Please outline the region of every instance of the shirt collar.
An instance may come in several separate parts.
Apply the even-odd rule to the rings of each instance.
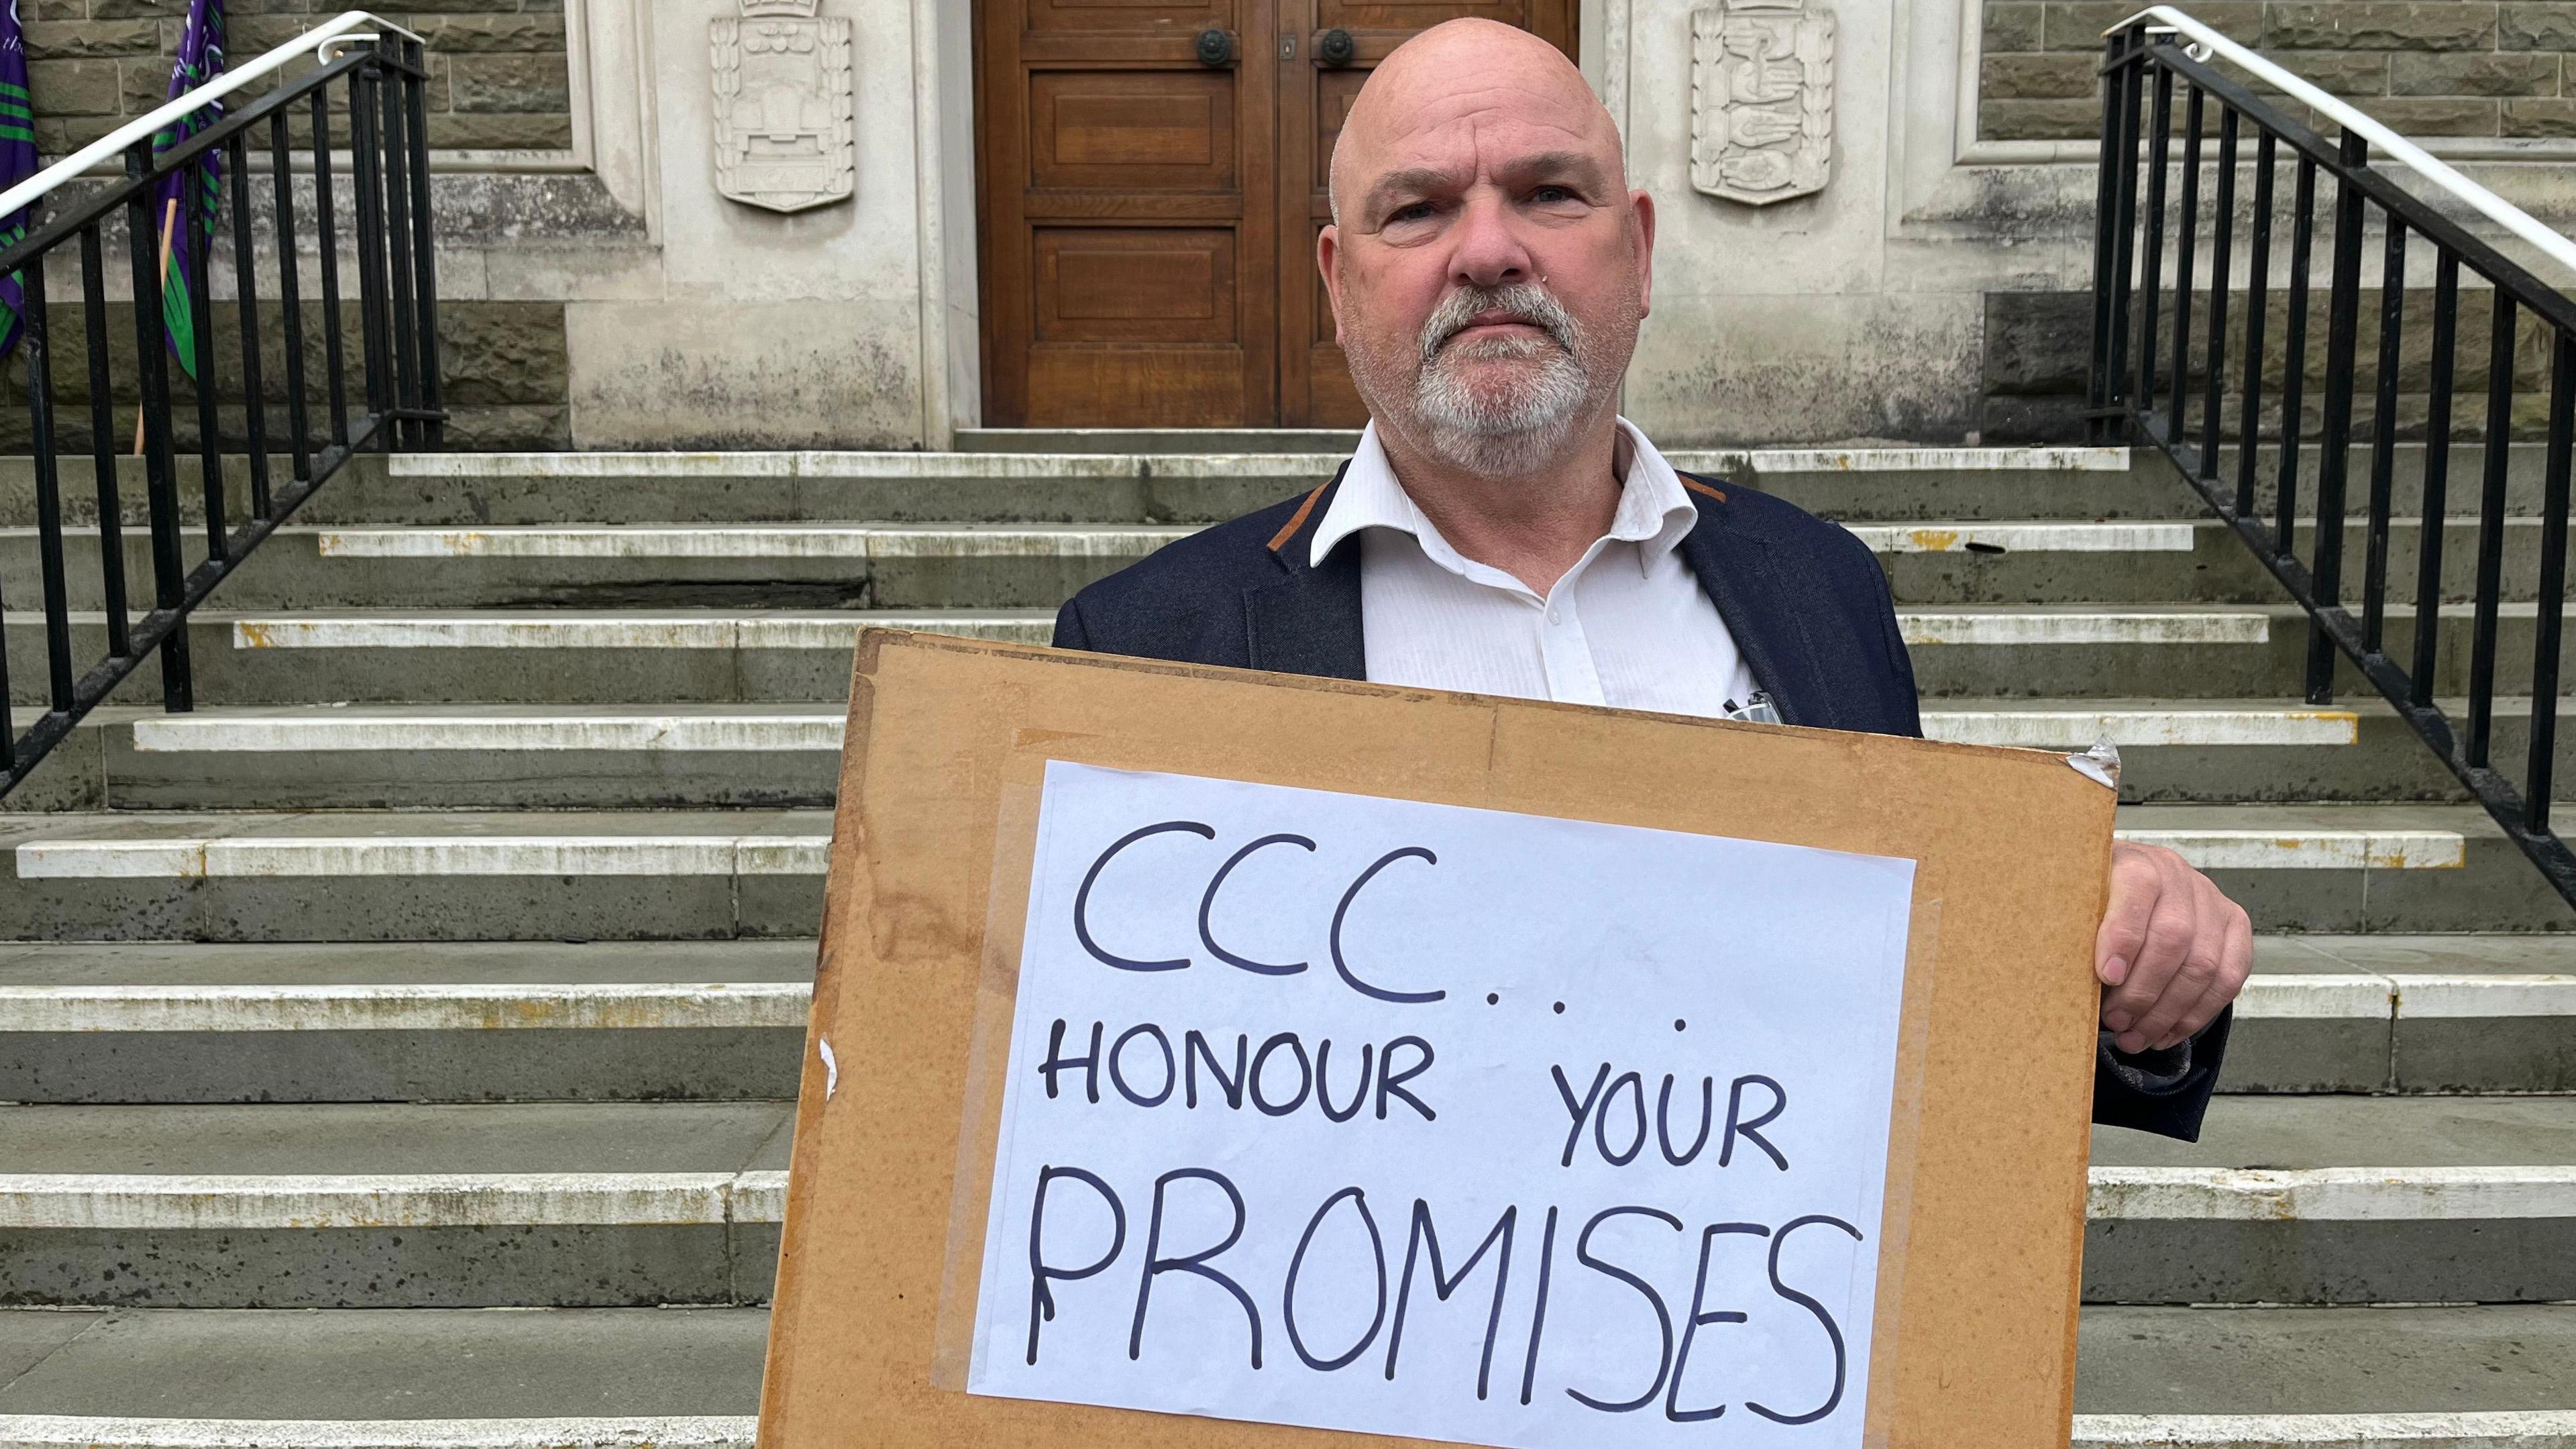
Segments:
[[[1319,566],[1343,540],[1369,527],[1385,528],[1412,536],[1434,559],[1446,563],[1455,553],[1428,518],[1422,516],[1396,476],[1372,421],[1365,429],[1311,542],[1310,565]],[[1617,419],[1619,461],[1624,464],[1621,497],[1606,537],[1636,544],[1640,571],[1648,570],[1679,544],[1697,522],[1698,512],[1675,470],[1638,428],[1623,417]]]

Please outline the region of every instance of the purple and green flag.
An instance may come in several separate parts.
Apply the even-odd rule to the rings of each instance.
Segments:
[[[18,0],[7,0],[5,17],[0,17],[0,191],[31,178],[39,169]],[[0,278],[0,358],[13,351],[22,334],[25,299],[21,275],[14,272]],[[25,237],[30,213],[23,209],[0,220],[0,249],[14,245]]]
[[[175,359],[189,376],[194,377],[193,323],[188,299],[195,237],[200,233],[211,241],[219,214],[222,177],[220,146],[161,179],[157,186],[154,213],[161,232],[163,306],[166,336]],[[172,100],[217,78],[225,69],[223,0],[191,0],[167,93]],[[153,135],[153,151],[156,156],[213,126],[223,117],[223,106],[219,99],[191,112]]]

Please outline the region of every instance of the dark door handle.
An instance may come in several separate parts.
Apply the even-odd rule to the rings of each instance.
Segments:
[[[1356,40],[1346,29],[1336,28],[1326,32],[1321,38],[1316,51],[1318,65],[1331,68],[1347,67],[1356,57]]]
[[[1195,41],[1195,55],[1199,62],[1210,67],[1222,67],[1230,65],[1234,59],[1234,42],[1231,34],[1220,28],[1210,27],[1200,32]]]

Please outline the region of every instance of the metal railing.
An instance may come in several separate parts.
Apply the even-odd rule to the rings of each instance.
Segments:
[[[38,206],[25,239],[0,251],[0,276],[16,275],[25,295],[22,342],[44,630],[45,710],[27,729],[0,728],[0,796],[12,791],[81,718],[157,651],[165,710],[194,707],[186,617],[295,509],[359,452],[440,446],[443,429],[421,38],[364,12],[350,12],[116,130],[0,197],[0,217]],[[48,266],[64,251],[76,251],[105,656],[82,668],[68,579],[54,330],[74,320],[48,312]],[[119,474],[120,415],[136,424],[149,531],[152,605],[138,616],[129,611]],[[182,315],[202,510],[202,554],[192,565],[180,494],[170,340]],[[127,253],[135,345],[131,403],[119,404],[111,360],[110,242]],[[281,338],[283,439],[272,439],[263,316],[275,319]],[[218,266],[232,279],[237,354],[220,360],[212,281]],[[355,257],[360,323],[353,390],[343,319],[342,248]],[[187,134],[212,103],[272,74],[283,77],[271,92]],[[309,243],[315,258],[320,349],[310,358],[301,256]],[[227,445],[247,474],[247,517],[233,524],[227,497]],[[239,420],[228,437],[219,369],[238,364]],[[122,156],[123,176],[66,191],[101,162]],[[200,203],[199,178],[220,167],[220,200]],[[187,204],[155,205],[165,179],[177,176]],[[164,298],[163,279],[175,259],[185,296]],[[335,135],[334,93],[345,99],[346,137]],[[254,174],[274,213],[255,218]],[[6,649],[0,649],[0,700],[10,700]],[[155,153],[155,136],[176,129],[185,137]],[[268,231],[274,257],[259,256],[260,232]],[[310,175],[308,219],[297,180]],[[309,54],[311,69],[286,73]]]
[[[2552,831],[2550,815],[2566,579],[2571,434],[2576,434],[2576,304],[2417,193],[2438,190],[2576,272],[2576,245],[2365,116],[2172,7],[2156,6],[2106,32],[2089,414],[2097,440],[2140,441],[2160,449],[2311,617],[2305,686],[2310,702],[2330,702],[2340,657],[2377,689],[2569,901],[2576,902],[2576,854]],[[2529,660],[2529,740],[2518,767],[2496,748],[2506,525],[2520,347],[2526,317],[2546,343],[2549,361],[2537,590]],[[2444,542],[2464,275],[2490,302],[2464,719],[2455,722],[2435,700],[2443,658]],[[2430,327],[2412,608],[2392,609],[2391,533],[2407,329]],[[2302,517],[2313,266],[2321,219],[2328,253],[2312,508]],[[2290,165],[2279,397],[2265,397],[2281,164]],[[2365,246],[2375,229],[2379,256],[2369,411],[2356,420]],[[2368,443],[2359,599],[2351,599],[2345,547],[2356,438]],[[2431,290],[2421,318],[2410,317],[2409,278],[2427,270],[2410,244],[2429,251]],[[2290,99],[2287,105],[2214,68],[2219,59]],[[2237,196],[2250,142],[2251,203],[2240,224]],[[2328,140],[2292,112],[2322,114],[2341,134]],[[2239,225],[2246,227],[2242,290],[2233,286]],[[2412,189],[2374,163],[2374,153],[2412,175]],[[2391,647],[2392,614],[2409,624],[2403,649]],[[2212,162],[2212,202],[2202,211],[2203,164]],[[2332,183],[2331,211],[2319,216],[2319,180]],[[2207,273],[2196,252],[2207,230]]]

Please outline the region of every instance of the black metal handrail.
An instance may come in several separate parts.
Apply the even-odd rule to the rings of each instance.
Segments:
[[[2367,138],[2348,129],[2332,141],[2214,67],[2155,16],[2140,16],[2106,38],[2089,415],[2098,442],[2141,441],[2162,451],[2310,616],[2306,698],[2331,702],[2338,655],[2373,684],[2568,901],[2576,904],[2576,856],[2550,826],[2566,569],[2571,433],[2576,433],[2576,303],[2374,167]],[[2494,727],[2517,340],[2527,315],[2549,343],[2550,370],[2528,748],[2519,770],[2496,759]],[[2453,391],[2463,270],[2489,288],[2492,300],[2466,719],[2458,728],[2436,703]],[[2390,550],[2410,237],[2432,250],[2429,381],[2411,648],[2402,660],[2388,649]],[[2359,615],[2348,602],[2344,552],[2355,416],[2366,231],[2378,228],[2381,255]],[[2299,539],[2311,273],[2320,175],[2332,181],[2321,414],[2316,447],[2313,516]],[[2282,389],[2267,433],[2264,383],[2278,171],[2285,152],[2292,168]],[[2238,176],[2249,129],[2254,150],[2244,291],[2231,296]],[[2204,219],[2200,181],[2215,108],[2214,202]],[[2230,306],[2242,306],[2242,351],[2229,377]],[[2205,220],[2211,246],[2205,282],[2194,254]],[[2195,321],[2205,348],[2197,388],[2191,375]],[[2257,504],[2269,444],[2270,517]],[[2167,217],[2168,173],[2178,194]]]
[[[127,148],[124,176],[59,209],[0,255],[0,275],[18,274],[25,290],[23,350],[32,447],[47,669],[46,710],[26,731],[0,727],[0,796],[15,788],[79,721],[157,650],[166,710],[194,708],[186,618],[313,491],[361,452],[441,446],[443,430],[424,86],[428,73],[420,41],[392,34],[365,40],[155,155],[148,138]],[[62,247],[78,248],[107,656],[77,673],[68,590],[46,264]],[[128,618],[110,361],[105,234],[118,216],[131,267],[143,464],[151,544],[153,607]],[[164,236],[183,248],[205,534],[203,558],[190,567],[179,498],[161,256]],[[275,253],[276,307],[282,335],[289,480],[273,491],[250,163],[252,140],[264,131]],[[154,214],[157,183],[220,152],[229,238],[192,215],[176,228]],[[242,417],[237,439],[223,436],[210,287],[214,263],[227,260],[236,290]],[[296,176],[310,173],[325,387],[318,420],[306,363]],[[351,242],[359,277],[361,411],[352,416],[341,316],[340,247]],[[248,519],[228,528],[225,443],[239,442],[248,476]],[[345,236],[335,144],[348,159],[349,222]],[[350,135],[333,136],[333,88],[343,88]],[[0,648],[0,700],[10,700],[6,651]]]

